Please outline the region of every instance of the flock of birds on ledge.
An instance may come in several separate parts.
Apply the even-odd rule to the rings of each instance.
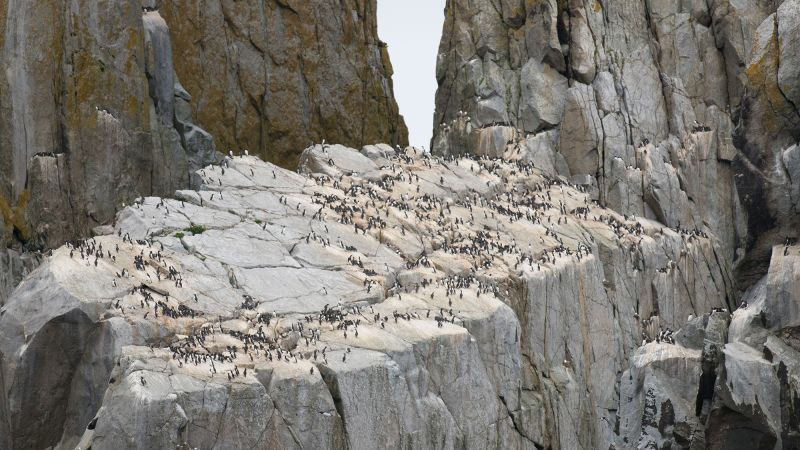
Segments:
[[[125,282],[130,294],[111,303],[116,313],[145,320],[171,322],[176,329],[190,330],[169,344],[168,357],[180,367],[193,367],[213,378],[221,376],[231,381],[254,373],[255,363],[282,364],[306,363],[310,374],[334,357],[345,363],[361,338],[407,324],[449,330],[464,326],[464,320],[484,298],[496,300],[508,297],[508,276],[523,278],[566,263],[573,264],[594,256],[594,237],[583,229],[601,224],[613,232],[623,245],[636,246],[647,234],[641,219],[620,215],[596,203],[581,187],[544,173],[526,162],[477,157],[439,158],[413,148],[399,149],[387,157],[380,176],[364,179],[351,172],[336,177],[320,174],[306,175],[312,186],[301,195],[281,195],[279,202],[295,214],[323,224],[336,223],[351,226],[354,234],[376,237],[405,260],[401,267],[377,266],[354,246],[331,242],[326,236],[312,231],[296,240],[348,252],[348,270],[358,275],[365,291],[383,290],[382,301],[346,303],[336,298],[312,315],[272,312],[256,298],[243,293],[241,304],[227,316],[209,317],[198,304],[198,294],[185,280],[181,267],[165,248],[161,235],[134,239],[122,228],[114,235],[68,243],[69,257],[88,267],[110,264],[113,269],[113,287]],[[203,182],[220,190],[203,192],[199,199],[200,206],[213,206],[213,197],[223,198],[223,177],[235,162],[255,160],[250,157],[229,155],[219,164],[202,170]],[[425,250],[412,257],[381,237],[388,228],[398,232],[402,239],[411,232],[430,242],[424,247],[437,250],[439,265]],[[442,174],[454,170],[485,180],[485,188],[453,192]],[[702,230],[660,227],[653,234],[678,233],[686,246],[709,237]],[[670,328],[647,332],[649,318],[641,321],[634,310],[645,343],[652,341],[674,343]],[[469,262],[469,267],[454,275],[441,266],[442,255],[450,255]],[[180,214],[185,202],[163,200],[155,207],[165,215]],[[503,230],[522,223],[530,240],[522,242]],[[400,282],[397,271],[417,271],[416,283]],[[336,159],[328,156],[329,145],[320,145],[323,161],[335,169]],[[668,273],[675,269],[676,261],[671,261],[657,272]],[[281,169],[273,168],[270,176],[275,179]],[[140,378],[141,386],[148,385],[145,377]],[[132,208],[142,208],[140,199]]]

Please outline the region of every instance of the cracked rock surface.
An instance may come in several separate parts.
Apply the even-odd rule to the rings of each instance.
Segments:
[[[407,133],[392,96],[391,65],[375,26],[375,0],[194,2],[184,0],[0,1],[3,74],[0,84],[0,294],[0,449],[269,448],[749,449],[800,448],[800,254],[796,245],[800,194],[800,0],[448,0],[436,76],[438,83],[432,156],[414,148],[399,149]],[[217,155],[214,142],[224,149],[248,150],[292,171],[249,157]],[[387,140],[357,150],[339,145],[304,146],[324,138],[352,146]]]
[[[565,177],[603,205],[628,216],[649,218],[665,224],[707,231],[719,258],[709,265],[732,266],[734,295],[727,298],[732,308],[716,308],[698,315],[688,311],[686,299],[676,299],[673,322],[663,322],[668,313],[662,306],[656,318],[639,315],[655,342],[645,336],[619,380],[613,432],[604,435],[602,427],[577,433],[597,440],[580,442],[581,448],[798,448],[798,371],[796,259],[800,118],[798,111],[800,0],[693,1],[577,0],[448,0],[437,65],[437,90],[432,149],[438,155],[482,155],[527,162],[549,174]],[[673,288],[653,280],[653,291],[672,299]],[[629,271],[605,279],[616,286],[631,275]]]
[[[0,305],[7,297],[6,278],[11,287],[21,280],[17,253],[43,251],[62,245],[65,241],[91,235],[92,228],[110,223],[122,206],[141,196],[166,195],[192,186],[191,173],[217,159],[216,150],[253,153],[286,167],[296,168],[300,148],[327,139],[355,146],[376,142],[407,144],[407,130],[394,98],[391,63],[386,45],[377,36],[376,0],[318,1],[275,0],[215,1],[176,0],[44,1],[0,0],[0,60],[7,69],[0,76],[0,250],[2,260],[15,260],[0,282]]]
[[[8,69],[0,79],[0,106],[2,110],[0,151],[0,242],[37,251],[61,245],[65,240],[89,235],[92,228],[112,221],[121,204],[142,195],[166,195],[189,185],[189,173],[216,160],[213,138],[193,121],[190,107],[191,97],[182,87],[174,69],[170,29],[158,11],[143,11],[141,0],[85,1],[68,2],[56,1],[32,2],[8,0],[0,2],[4,25],[0,33],[0,59]]]
[[[194,98],[191,108],[199,123],[211,133],[220,149],[245,150],[286,168],[296,168],[300,150],[312,142],[329,141],[357,147],[375,142],[406,145],[409,134],[394,97],[392,78],[393,71],[387,45],[378,38],[376,0],[318,0],[313,2],[297,0],[261,0],[230,1],[159,0],[159,10],[170,26],[174,47],[181,63],[175,69]]]
[[[112,448],[166,448],[185,444],[202,448],[487,448],[623,448],[621,438],[635,439],[645,427],[630,423],[632,414],[656,400],[655,414],[665,410],[659,397],[631,393],[644,406],[632,407],[625,396],[638,382],[659,385],[649,367],[668,367],[682,356],[699,363],[702,349],[652,342],[643,348],[664,348],[658,355],[639,356],[641,339],[653,340],[664,328],[680,329],[687,317],[726,307],[733,294],[730,271],[708,231],[673,228],[647,218],[626,216],[598,206],[585,186],[567,182],[522,161],[468,157],[440,159],[410,148],[398,153],[384,144],[357,150],[328,145],[307,148],[298,174],[250,157],[236,157],[198,171],[201,189],[178,191],[172,199],[146,197],[119,212],[113,232],[56,249],[17,289],[0,312],[1,448]],[[671,408],[680,413],[692,405],[674,399]],[[683,383],[695,387],[699,367]],[[635,369],[632,382],[622,373]]]
[[[614,0],[525,1],[519,0],[448,0],[437,64],[437,89],[432,148],[437,154],[501,154],[506,151],[548,152],[564,162],[558,171],[594,189],[600,203],[625,214],[642,215],[676,227],[710,226],[733,265],[742,291],[757,282],[767,271],[772,246],[795,234],[798,225],[796,145],[800,136],[798,46],[800,42],[800,2],[796,0],[712,0],[706,1]],[[494,128],[503,128],[504,139],[486,139],[499,133]]]

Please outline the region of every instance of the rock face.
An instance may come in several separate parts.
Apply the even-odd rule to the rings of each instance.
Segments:
[[[660,326],[678,329],[689,315],[699,316],[713,308],[726,308],[733,295],[729,269],[711,237],[702,232],[671,228],[645,218],[628,219],[593,202],[585,187],[560,181],[525,161],[464,158],[442,161],[411,148],[400,154],[384,145],[366,147],[360,152],[339,146],[317,146],[303,152],[300,175],[250,157],[236,157],[199,171],[200,191],[178,191],[175,199],[145,198],[119,212],[113,233],[55,250],[17,289],[0,312],[1,448],[71,448],[79,443],[96,448],[167,448],[183,444],[205,448],[611,448],[626,448],[621,438],[636,439],[642,428],[632,421],[643,407],[653,419],[671,408],[679,415],[691,410],[691,398],[677,403],[698,385],[703,338],[694,337],[695,349],[655,342],[637,350],[643,336],[656,337]],[[639,384],[659,386],[662,372],[679,374],[690,373],[676,389],[672,406],[664,406],[666,392],[640,396],[634,408],[624,397]],[[673,431],[677,437],[697,429],[696,420],[681,419],[690,428]],[[636,371],[629,382],[625,370]]]
[[[744,106],[747,113],[743,121],[740,146],[747,158],[742,160],[742,171],[745,175],[740,179],[741,190],[745,196],[745,205],[757,212],[750,215],[749,221],[753,234],[752,262],[745,267],[753,282],[762,275],[770,258],[770,251],[773,244],[783,241],[786,236],[797,237],[798,217],[797,212],[798,168],[794,162],[794,156],[800,136],[800,113],[797,106],[797,85],[794,81],[797,75],[797,33],[800,28],[800,2],[794,0],[783,2],[766,17],[755,30],[751,51],[746,61],[745,74],[750,95],[745,97]]]
[[[89,236],[93,227],[110,224],[119,208],[138,196],[165,195],[190,186],[190,173],[217,159],[216,148],[241,152],[246,149],[295,168],[298,148],[326,139],[357,145],[377,141],[405,144],[408,134],[393,97],[390,64],[386,47],[377,38],[375,0],[312,3],[291,1],[193,2],[143,0],[81,1],[76,2],[4,0],[0,2],[0,59],[6,69],[0,79],[0,243],[18,251],[52,248],[69,239]],[[6,273],[14,286],[21,280]]]
[[[715,312],[692,320],[684,329],[698,330],[693,339],[675,340],[679,345],[649,344],[637,350],[631,370],[623,375],[621,406],[624,428],[633,432],[623,438],[625,444],[640,447],[653,444],[660,448],[665,442],[691,448],[732,449],[775,448],[797,448],[800,444],[798,413],[800,409],[800,343],[798,339],[798,312],[793,300],[798,277],[796,270],[800,255],[796,246],[774,248],[769,273],[744,295],[742,306],[731,315],[726,312]],[[690,385],[700,387],[696,390],[689,389]]]
[[[798,369],[797,272],[795,268],[800,170],[799,56],[800,1],[594,1],[448,0],[437,69],[438,88],[432,148],[439,155],[473,154],[529,162],[546,173],[571,180],[603,205],[629,217],[646,217],[668,225],[704,230],[716,245],[719,265],[733,267],[738,308],[732,315],[723,307],[696,316],[685,309],[667,326],[663,309],[656,318],[642,316],[645,332],[657,339],[627,353],[630,363],[618,379],[613,433],[579,430],[581,448],[798,448]],[[559,440],[559,445],[572,449],[569,440]]]
[[[139,1],[85,2],[24,2],[9,0],[0,5],[5,17],[2,37],[4,73],[0,98],[2,139],[0,153],[7,164],[0,165],[0,209],[4,213],[3,240],[22,242],[31,247],[58,245],[66,239],[87,234],[92,227],[109,222],[121,204],[139,195],[173,192],[177,188],[187,186],[190,171],[215,160],[211,137],[193,124],[184,104],[189,100],[174,76],[169,30],[157,11],[143,13]]]
[[[373,0],[301,2],[75,1],[68,3],[2,1],[3,72],[0,85],[0,208],[4,249],[0,256],[0,449],[233,448],[800,449],[800,251],[795,237],[800,197],[800,60],[800,1],[449,0],[439,62],[434,154],[382,144],[355,149],[325,143],[293,151],[324,138],[357,145],[376,138],[402,143],[406,132],[391,96],[391,70],[385,48],[376,38]],[[49,247],[91,230],[94,236],[48,251],[20,254],[13,247]],[[218,155],[213,140],[225,147],[270,157]],[[297,173],[274,164],[291,165],[300,155]]]
[[[184,85],[194,96],[192,110],[199,123],[212,133],[219,148],[239,152],[247,149],[269,161],[291,169],[296,167],[300,149],[323,140],[357,147],[375,142],[406,145],[408,132],[394,98],[392,83],[392,69],[386,45],[378,39],[376,0],[316,1],[259,0],[198,2],[194,0],[159,1],[160,12],[170,25],[177,60],[176,69]]]
[[[594,1],[448,0],[437,69],[438,86],[432,148],[440,154],[451,154],[461,148],[478,154],[497,153],[495,147],[478,144],[480,136],[496,125],[518,130],[508,141],[508,148],[528,153],[534,139],[537,153],[543,153],[542,141],[551,158],[565,158],[570,174],[597,188],[598,201],[620,212],[654,218],[672,226],[707,227],[718,237],[728,259],[736,262],[737,275],[744,289],[765,274],[771,246],[780,237],[796,234],[797,169],[792,148],[800,136],[800,118],[797,107],[800,4],[797,0],[775,1]],[[468,129],[458,125],[468,119]],[[458,144],[472,142],[471,148]]]
[[[37,255],[26,253],[22,254],[12,250],[7,250],[0,253],[0,305],[5,301],[22,279],[38,266],[40,259]]]

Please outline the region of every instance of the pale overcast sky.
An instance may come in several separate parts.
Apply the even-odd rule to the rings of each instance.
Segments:
[[[394,71],[394,91],[400,110],[409,129],[409,140],[412,145],[429,147],[433,127],[434,97],[437,85],[435,75],[436,59],[443,26],[445,0],[378,0],[378,31],[380,39],[388,44],[388,48]]]

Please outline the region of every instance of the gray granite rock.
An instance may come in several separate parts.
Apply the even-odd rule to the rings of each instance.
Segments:
[[[622,374],[620,385],[620,409],[619,414],[620,434],[618,444],[619,448],[667,448],[676,444],[686,448],[703,448],[703,426],[695,414],[696,391],[701,377],[701,351],[688,349],[676,345],[651,343],[640,349],[632,359],[631,368]]]
[[[521,144],[520,159],[531,164],[546,173],[556,175],[567,176],[570,174],[569,167],[563,155],[557,151],[557,142],[558,133],[552,130],[530,135]]]
[[[800,53],[800,3],[796,0],[789,0],[781,3],[778,9],[776,20],[778,26],[780,63],[778,69],[778,84],[783,94],[793,106],[796,113],[800,100],[800,61],[797,57]]]
[[[706,227],[718,237],[729,261],[746,259],[747,234],[756,226],[746,215],[749,205],[741,204],[735,171],[730,167],[737,154],[733,144],[738,133],[731,120],[749,83],[742,71],[750,56],[757,25],[772,11],[769,2],[701,2],[569,1],[559,8],[554,2],[501,2],[500,7],[487,0],[472,2],[453,0],[447,2],[445,27],[440,47],[433,153],[445,155],[469,153],[479,154],[460,123],[474,121],[479,128],[487,125],[483,115],[487,104],[480,87],[491,86],[492,101],[509,113],[503,124],[539,136],[544,130],[557,136],[557,148],[569,167],[570,175],[591,175],[596,181],[598,201],[620,212],[657,218],[672,226]],[[635,149],[649,145],[668,149],[654,158],[636,158]],[[697,139],[700,133],[708,134],[709,138]]]
[[[394,99],[388,50],[378,38],[376,0],[358,0],[311,5],[280,1],[206,5],[150,0],[79,1],[68,4],[49,0],[36,6],[24,1],[12,0],[0,3],[5,23],[0,38],[0,58],[8,69],[0,81],[3,137],[0,141],[0,209],[2,213],[0,243],[17,251],[53,248],[70,239],[88,236],[93,227],[110,224],[119,210],[138,196],[165,195],[194,186],[193,171],[218,160],[217,150],[256,153],[294,169],[302,146],[328,138],[355,146],[381,140],[404,145],[408,133]]]
[[[34,8],[26,3],[5,2],[0,6],[8,18],[10,27],[4,28],[2,58],[6,66],[14,68],[2,78],[3,128],[8,131],[0,146],[5,164],[0,164],[0,176],[4,181],[0,193],[4,222],[15,223],[0,237],[4,245],[41,249],[62,244],[65,240],[88,235],[94,226],[110,224],[122,204],[140,195],[164,195],[188,186],[190,172],[215,160],[215,151],[211,136],[192,123],[191,116],[184,111],[177,119],[176,85],[170,30],[158,11],[143,12],[139,1],[118,0],[109,3],[77,2],[65,6],[52,1]],[[188,94],[180,100],[186,109]],[[9,208],[19,208],[13,218]]]
[[[773,250],[766,282],[765,300],[761,309],[764,313],[765,327],[774,331],[790,328],[800,327],[800,308],[797,302],[797,284],[800,279],[797,272],[800,268],[797,264],[800,260],[800,255],[795,247],[775,246]]]
[[[176,72],[186,90],[192,94],[191,109],[197,125],[210,133],[222,153],[246,151],[285,168],[295,169],[301,152],[311,143],[334,142],[356,148],[377,142],[386,142],[393,145],[408,145],[408,132],[395,100],[392,76],[391,49],[379,37],[377,19],[378,8],[376,0],[324,0],[316,3],[286,0],[199,3],[194,0],[160,1],[157,9],[169,26],[176,60]]]
[[[555,126],[561,121],[564,112],[565,98],[565,93],[568,87],[568,80],[547,64],[542,64],[531,58],[521,69],[520,76],[520,91],[519,124],[523,130],[530,132],[536,132],[544,128]]]
[[[626,218],[592,203],[590,194],[553,177],[552,169],[526,167],[524,159],[457,158],[445,161],[411,148],[397,152],[381,146],[363,150],[319,146],[306,150],[303,176],[248,157],[234,157],[198,171],[199,191],[178,191],[178,199],[142,198],[119,213],[114,231],[56,251],[26,278],[0,311],[0,347],[2,435],[4,447],[76,446],[142,448],[178,446],[315,448],[436,447],[608,447],[618,440],[613,424],[619,411],[619,379],[645,330],[656,331],[636,318],[660,315],[658,323],[677,330],[688,315],[726,306],[728,266],[719,265],[712,239],[667,229],[650,220]],[[518,201],[525,190],[546,205],[520,209],[521,217],[510,213],[509,194]],[[482,239],[509,249],[493,256],[468,250]],[[70,351],[53,354],[55,340],[68,344]],[[325,312],[342,315],[328,322]]]
[[[604,152],[603,146],[604,136],[603,128],[593,90],[590,86],[582,84],[576,84],[567,91],[564,115],[559,134],[558,150],[565,158],[572,174],[581,174],[596,175],[601,167],[601,156]]]
[[[9,249],[4,251],[0,251],[0,307],[16,287],[25,276],[38,266],[39,258],[33,254],[19,253],[13,250]]]
[[[94,239],[53,251],[0,259],[0,337],[0,448],[164,448],[185,445],[215,448],[792,448],[800,446],[800,344],[795,273],[798,188],[797,0],[584,1],[448,0],[437,68],[437,93],[432,154],[410,147],[313,145],[304,150],[298,174],[241,154],[245,148],[291,166],[303,145],[325,138],[352,145],[379,138],[401,143],[405,131],[392,99],[387,49],[376,38],[373,2],[309,5],[288,1],[206,6],[149,0],[142,5],[161,8],[139,15],[139,4],[9,3],[4,39],[0,129],[0,184],[0,231],[5,242],[23,242],[34,250],[95,229]],[[212,137],[193,123],[193,114],[238,156],[218,157]],[[360,95],[341,98],[354,78]],[[371,112],[357,120],[343,120],[350,110]],[[226,36],[225,44],[196,36]],[[37,57],[44,42],[53,54]],[[366,67],[369,77],[351,77]]]

